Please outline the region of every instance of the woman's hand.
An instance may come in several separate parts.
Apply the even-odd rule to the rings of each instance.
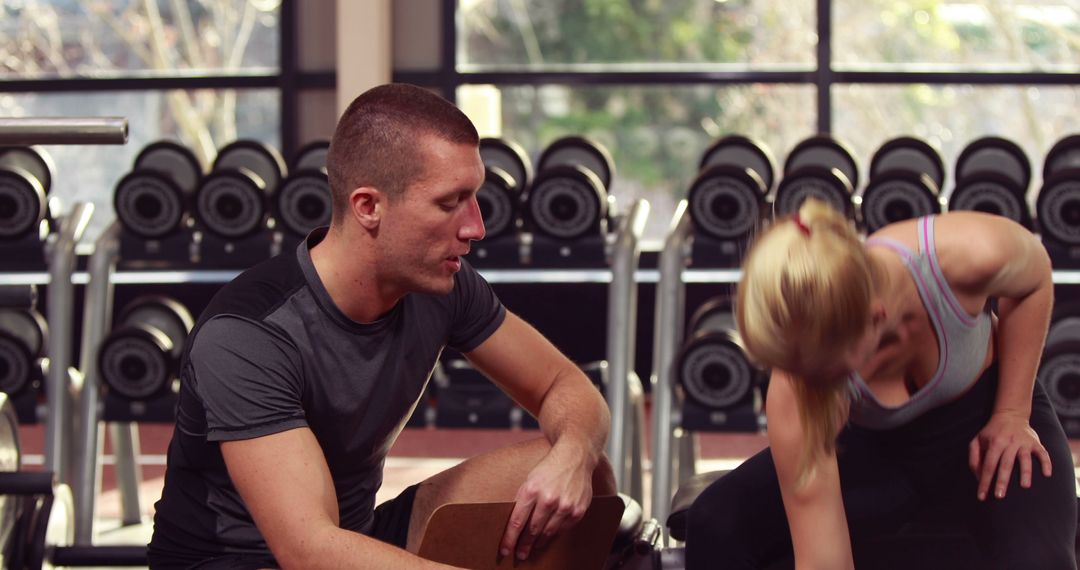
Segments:
[[[969,466],[979,481],[977,491],[978,500],[985,500],[992,481],[996,481],[993,495],[999,499],[1004,498],[1014,465],[1019,460],[1020,474],[1020,487],[1027,488],[1031,487],[1033,455],[1039,459],[1044,477],[1051,477],[1052,469],[1050,457],[1035,431],[1031,428],[1028,418],[1004,412],[998,412],[993,415],[987,424],[969,444]]]

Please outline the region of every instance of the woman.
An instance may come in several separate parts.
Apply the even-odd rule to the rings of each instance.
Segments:
[[[807,200],[795,216],[778,221],[759,237],[746,258],[736,300],[736,322],[749,356],[772,370],[766,405],[769,447],[709,487],[688,512],[687,568],[754,568],[792,557],[798,569],[870,567],[860,552],[873,552],[875,537],[894,531],[925,506],[946,507],[965,523],[983,560],[971,560],[971,568],[1076,569],[1073,549],[1077,506],[1072,459],[1067,440],[1036,375],[1053,303],[1050,259],[1036,236],[1003,217],[973,212],[956,212],[888,225],[862,243],[847,219],[818,200]],[[990,299],[997,298],[996,317],[989,310]]]

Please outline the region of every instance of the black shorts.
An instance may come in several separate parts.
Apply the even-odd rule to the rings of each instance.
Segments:
[[[396,497],[381,504],[375,508],[373,525],[369,536],[382,542],[396,546],[402,549],[406,549],[410,519],[419,483],[407,488]],[[177,565],[165,560],[153,560],[156,556],[151,556],[151,568],[186,568],[190,570],[257,570],[267,568],[279,568],[278,564],[272,556],[248,554],[229,554],[201,561],[193,565]]]

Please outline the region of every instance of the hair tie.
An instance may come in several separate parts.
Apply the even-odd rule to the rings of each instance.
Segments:
[[[810,236],[810,228],[806,224],[802,222],[799,213],[795,213],[792,219],[795,224],[800,231],[808,237]]]

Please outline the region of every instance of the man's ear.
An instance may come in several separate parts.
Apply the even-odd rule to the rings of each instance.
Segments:
[[[378,189],[371,187],[360,187],[353,190],[348,196],[349,214],[364,228],[371,231],[376,230],[379,226],[386,201],[385,197]]]

